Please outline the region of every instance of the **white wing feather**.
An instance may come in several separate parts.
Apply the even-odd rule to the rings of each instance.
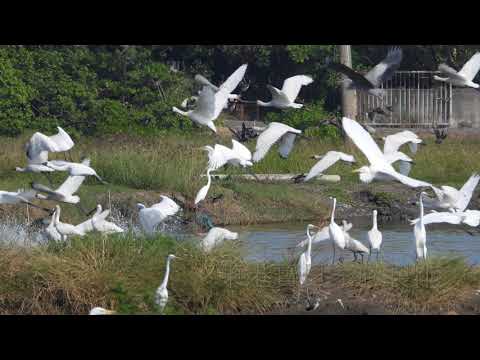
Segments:
[[[329,151],[325,156],[312,167],[305,179],[306,182],[313,178],[317,176],[333,165],[342,158],[342,155],[347,156],[343,159],[348,159],[352,158],[350,162],[354,162],[353,157],[349,155],[334,151]]]
[[[233,145],[232,150],[237,154],[243,159],[247,161],[251,161],[252,157],[252,154],[250,150],[244,145],[233,139],[232,138],[232,143]]]
[[[456,206],[459,211],[464,211],[467,207],[478,184],[480,179],[480,176],[477,174],[473,174],[460,190],[460,199],[457,201]]]
[[[290,102],[295,102],[302,87],[310,84],[314,81],[311,77],[304,75],[298,75],[289,78],[285,80],[282,88],[282,92],[286,95]]]
[[[292,132],[300,135],[301,131],[290,127],[284,124],[273,122],[268,125],[267,129],[263,131],[257,139],[256,150],[253,156],[253,161],[256,162],[262,160],[273,145],[288,132]]]
[[[294,144],[296,138],[296,134],[289,132],[282,136],[279,146],[279,153],[282,158],[286,159],[289,155],[292,150],[293,150]]]
[[[476,52],[471,58],[462,68],[459,72],[459,76],[460,75],[464,76],[467,80],[471,81],[473,80],[480,69],[480,52]]]
[[[386,162],[384,155],[369,133],[361,126],[355,121],[345,117],[342,120],[344,130],[354,143],[362,152],[366,156],[371,165],[381,164],[385,164]]]

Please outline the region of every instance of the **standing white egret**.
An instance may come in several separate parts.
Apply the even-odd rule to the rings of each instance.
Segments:
[[[223,228],[214,227],[209,230],[207,235],[202,239],[200,244],[202,249],[206,252],[210,251],[216,246],[223,242],[225,240],[237,240],[239,235],[236,233]]]
[[[364,90],[380,99],[381,99],[386,91],[380,88],[382,83],[392,78],[393,74],[399,67],[403,57],[402,49],[398,48],[391,48],[386,57],[365,75],[360,74],[344,64],[336,63],[330,63],[328,66],[334,70],[341,73],[349,78],[345,80],[348,89]]]
[[[480,69],[480,52],[476,52],[470,59],[469,61],[465,63],[461,70],[457,72],[457,71],[450,67],[445,64],[439,64],[438,70],[446,77],[434,76],[435,80],[449,83],[455,86],[462,87],[470,87],[475,89],[479,88],[479,84],[473,82],[473,80],[477,74]]]
[[[332,265],[335,261],[335,251],[337,246],[341,250],[345,249],[346,241],[344,233],[342,229],[336,224],[334,219],[336,206],[336,198],[329,198],[333,200],[333,204],[330,223],[329,228],[329,235],[332,242],[333,250],[333,256]]]
[[[424,221],[424,210],[422,196],[426,193],[422,192],[420,194],[420,214],[419,221],[415,224],[414,229],[415,246],[416,252],[416,256],[417,260],[420,258],[426,259],[427,255],[426,238],[426,231]]]
[[[48,239],[53,241],[58,242],[62,240],[62,236],[56,229],[55,225],[56,211],[54,211],[51,218],[49,225],[45,228],[45,233]]]
[[[140,223],[144,232],[148,235],[154,234],[156,226],[167,218],[176,214],[180,210],[180,206],[177,205],[173,200],[166,196],[161,196],[162,200],[161,202],[153,205],[148,209],[144,204],[138,203],[137,207],[139,211],[139,217]]]
[[[350,236],[348,232],[344,230],[345,243],[345,250],[348,250],[352,252],[354,256],[354,261],[357,261],[357,255],[360,254],[363,264],[363,260],[364,254],[370,254],[370,253],[369,249],[359,241]],[[346,227],[344,223],[344,229]]]
[[[308,242],[307,250],[300,255],[297,270],[299,278],[300,285],[304,284],[309,273],[311,269],[311,255],[312,241],[312,237],[310,234],[310,229],[316,226],[309,224],[306,231]]]
[[[375,250],[377,254],[377,260],[378,262],[378,257],[381,250],[382,240],[382,233],[378,230],[377,221],[377,210],[373,210],[373,224],[372,228],[367,234],[370,250],[370,251]]]
[[[312,245],[320,243],[326,241],[330,239],[329,228],[329,226],[325,226],[313,235],[312,240]],[[308,236],[307,239],[306,239],[299,243],[296,247],[303,247],[307,245],[309,241]]]
[[[91,309],[89,313],[89,315],[111,315],[116,314],[116,312],[111,310],[108,310],[100,307],[96,307],[92,309]]]
[[[341,152],[333,151],[329,151],[313,166],[309,172],[305,177],[301,176],[296,179],[297,182],[303,178],[304,183],[316,177],[321,174],[330,167],[340,160],[349,163],[354,163],[355,161],[354,156],[350,155]]]
[[[280,139],[279,152],[282,158],[287,158],[293,148],[295,139],[297,135],[303,132],[281,123],[271,122],[267,127],[259,136],[257,140],[256,149],[255,153],[253,155],[253,162],[258,162],[263,159],[272,146]]]
[[[425,206],[452,211],[464,211],[468,207],[474,191],[480,180],[480,175],[476,173],[472,175],[460,190],[458,190],[450,186],[442,186],[438,188],[431,186],[436,196],[435,200],[426,195],[424,198],[425,202]]]
[[[172,259],[178,258],[174,255],[171,254],[167,256],[166,264],[166,268],[164,278],[161,284],[157,290],[156,289],[155,299],[155,303],[159,308],[160,312],[164,312],[163,311],[168,301],[168,291],[167,286],[169,278],[170,268],[170,263]]]
[[[309,76],[303,75],[298,75],[289,78],[284,81],[283,85],[282,90],[267,84],[267,87],[270,91],[272,95],[272,100],[269,102],[263,102],[259,100],[257,102],[258,106],[269,107],[273,107],[277,108],[282,109],[292,108],[299,109],[304,105],[295,103],[302,86],[306,86],[312,83],[313,79]]]
[[[194,122],[200,125],[209,127],[213,132],[217,132],[216,128],[213,122],[216,120],[224,108],[228,101],[229,96],[235,89],[243,78],[247,68],[246,64],[235,71],[222,85],[216,93],[211,86],[204,86],[200,93],[194,110],[187,111],[185,112],[173,106],[173,111],[177,113],[190,118]]]
[[[212,169],[208,168],[207,171],[207,175],[208,181],[207,179],[207,184],[200,189],[197,194],[195,200],[195,205],[196,205],[205,199],[208,193],[209,189],[211,185],[211,174]]]
[[[397,172],[387,160],[382,152],[369,133],[359,124],[354,120],[344,117],[342,121],[344,130],[349,137],[368,159],[370,166],[364,166],[359,169],[354,171],[359,173],[360,180],[365,183],[371,183],[374,179],[388,181],[396,180],[410,187],[430,187],[432,184],[405,176]]]
[[[79,236],[83,236],[86,234],[81,231],[75,226],[70,224],[61,222],[60,219],[61,209],[59,205],[56,205],[56,209],[55,211],[56,215],[54,219],[54,224],[55,228],[60,235],[62,236],[62,241],[66,241],[68,236],[72,236],[74,235]]]

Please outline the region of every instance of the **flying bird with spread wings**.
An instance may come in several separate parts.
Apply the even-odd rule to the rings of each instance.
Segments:
[[[347,89],[351,89],[364,90],[380,99],[383,99],[384,91],[380,87],[382,83],[391,79],[394,73],[400,66],[403,56],[402,48],[392,48],[384,59],[372,69],[367,74],[363,75],[347,66],[339,63],[334,63],[327,64],[330,68],[345,75],[348,79],[345,79]]]
[[[438,70],[446,77],[442,77],[435,75],[434,78],[435,80],[449,83],[455,86],[462,87],[469,87],[473,88],[478,89],[480,86],[479,84],[473,82],[473,80],[477,74],[480,69],[480,52],[476,52],[467,63],[465,63],[461,70],[457,72],[456,70],[452,68],[445,64],[439,64]]]

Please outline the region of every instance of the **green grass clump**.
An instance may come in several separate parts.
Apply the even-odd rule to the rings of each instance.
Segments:
[[[228,242],[216,248],[210,253],[204,253],[192,242],[178,242],[166,237],[160,236],[151,239],[115,236],[104,239],[94,235],[73,240],[68,244],[52,244],[32,248],[0,247],[0,314],[87,314],[91,308],[98,306],[113,309],[122,314],[158,314],[154,301],[154,294],[164,276],[166,256],[171,252],[179,258],[172,261],[169,285],[169,301],[165,314],[199,314],[251,312],[260,313],[265,312],[285,295],[277,283],[294,283],[296,271],[285,269],[278,271],[279,265],[263,264],[259,265],[246,262],[239,247]]]

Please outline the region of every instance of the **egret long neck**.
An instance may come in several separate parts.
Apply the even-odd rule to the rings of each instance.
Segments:
[[[307,250],[307,256],[310,257],[311,255],[312,239],[311,235],[310,234],[310,230],[308,227],[307,230],[308,243]]]
[[[170,267],[170,263],[171,259],[169,258],[168,257],[166,264],[166,269],[164,278],[160,286],[162,288],[166,288],[167,286],[168,281],[169,277]]]
[[[173,111],[184,116],[188,116],[190,112],[186,112],[179,109],[175,107],[173,107]]]
[[[373,215],[373,228],[376,229],[377,229],[377,215],[376,211]]]
[[[334,222],[334,218],[336,206],[336,199],[333,200],[333,205],[331,217],[331,224],[335,223]]]
[[[208,181],[207,182],[207,187],[209,188],[211,184],[211,173],[210,175],[211,169],[208,169],[207,172]]]
[[[423,196],[421,194],[420,196],[420,222],[423,227],[424,208],[423,205],[423,199],[422,201]]]

